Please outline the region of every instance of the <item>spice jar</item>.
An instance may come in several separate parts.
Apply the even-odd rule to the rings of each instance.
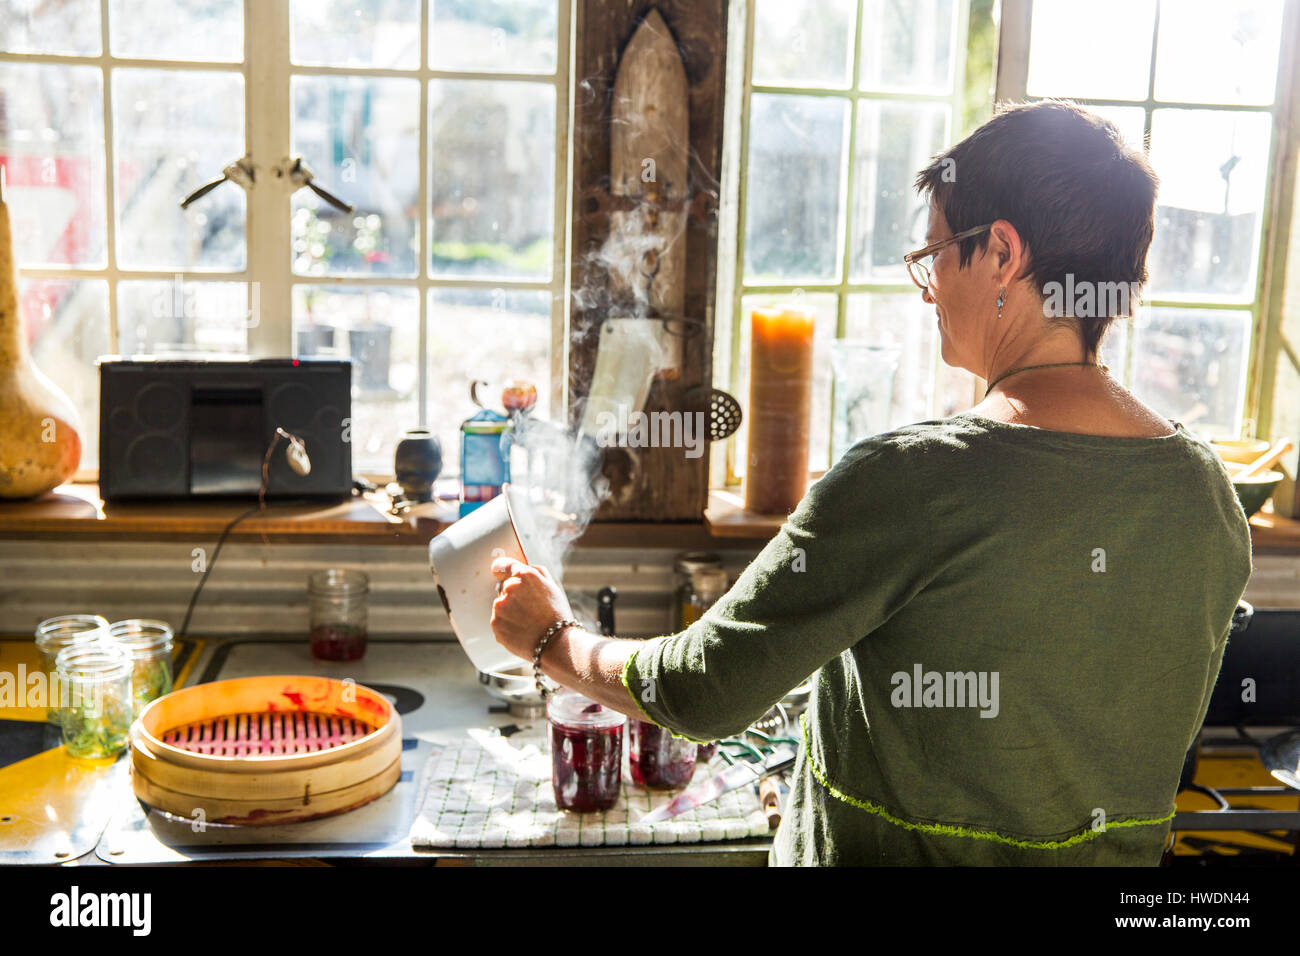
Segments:
[[[675,789],[686,785],[693,775],[698,754],[696,743],[672,735],[670,731],[650,722],[631,718],[628,727],[629,768],[634,782],[652,789]]]
[[[60,710],[63,744],[70,756],[81,758],[103,758],[115,756],[125,748],[134,715],[131,696],[132,663],[130,652],[105,640],[73,645],[62,650],[56,658],[56,671],[62,706]]]
[[[364,655],[367,642],[368,596],[368,577],[364,572],[342,569],[329,569],[312,573],[309,577],[310,637],[312,655],[318,659],[334,661],[350,661],[359,659]]]
[[[705,569],[722,569],[722,560],[717,554],[706,552],[687,552],[678,556],[674,564],[676,579],[673,603],[673,623],[676,631],[684,630],[706,610],[692,602],[692,576],[697,571]]]
[[[554,796],[558,809],[581,812],[609,810],[618,800],[621,788],[623,728],[627,718],[573,691],[560,691],[549,698],[547,710],[549,724],[548,735],[552,755]]]
[[[146,619],[130,619],[112,623],[110,633],[113,641],[128,651],[132,660],[132,697],[135,716],[150,702],[170,692],[173,684],[172,661],[173,630],[166,622]]]
[[[46,674],[47,712],[47,721],[58,726],[61,722],[59,710],[55,705],[56,660],[60,651],[76,644],[108,639],[110,626],[108,621],[101,616],[88,614],[71,614],[51,618],[41,622],[35,632],[35,641],[39,654],[42,671]]]

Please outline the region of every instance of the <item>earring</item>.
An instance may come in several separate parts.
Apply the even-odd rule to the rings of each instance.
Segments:
[[[1006,287],[1001,287],[996,303],[998,310],[997,317],[1000,321],[1003,317],[1002,309],[1005,301]]]

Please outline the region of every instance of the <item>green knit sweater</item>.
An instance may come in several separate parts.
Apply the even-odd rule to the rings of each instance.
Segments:
[[[1236,605],[1252,572],[1248,525],[1224,469],[1212,450],[1181,427],[1168,438],[1125,438],[1072,434],[1004,423],[968,413],[906,427],[858,443],[821,479],[725,596],[688,630],[646,641],[624,668],[624,680],[651,720],[683,736],[706,741],[739,733],[812,672],[817,672],[789,804],[772,852],[777,864],[1158,864],[1168,833],[1181,764],[1206,712]]]

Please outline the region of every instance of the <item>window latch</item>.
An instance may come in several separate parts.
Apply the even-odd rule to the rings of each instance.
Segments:
[[[339,198],[314,182],[314,173],[300,156],[294,155],[284,159],[276,169],[277,176],[286,177],[296,190],[305,186],[327,203],[344,213],[351,213],[355,211],[355,207]]]
[[[232,182],[247,190],[253,185],[255,175],[251,155],[247,155],[229,164],[223,169],[221,177],[202,186],[192,192],[180,201],[181,208],[186,209],[191,204],[225,182]]]

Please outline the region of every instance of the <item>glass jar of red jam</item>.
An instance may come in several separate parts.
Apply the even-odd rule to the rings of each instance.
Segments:
[[[592,812],[610,809],[617,801],[621,792],[623,727],[628,718],[575,692],[565,690],[556,693],[548,700],[549,740],[552,755],[554,795],[558,809],[578,812]]]
[[[631,719],[628,730],[629,768],[635,783],[654,789],[676,789],[688,784],[693,774],[697,759],[697,744],[672,735],[670,731],[650,722]]]
[[[342,569],[329,569],[312,573],[309,578],[310,643],[313,657],[321,660],[338,661],[352,661],[362,658],[367,647],[368,589],[368,577],[364,572]]]

